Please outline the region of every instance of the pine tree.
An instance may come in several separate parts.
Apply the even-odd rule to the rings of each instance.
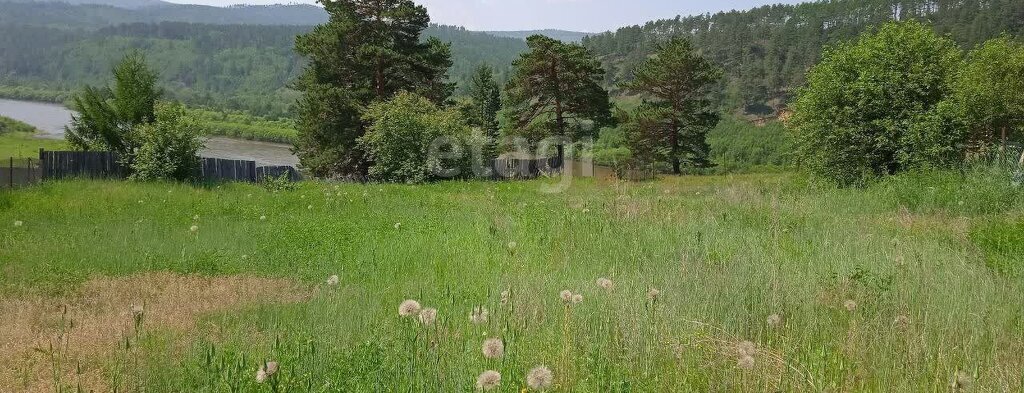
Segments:
[[[592,136],[600,126],[611,122],[611,106],[608,93],[601,85],[604,78],[604,71],[597,59],[586,49],[576,44],[567,44],[539,34],[527,38],[528,51],[513,63],[513,73],[506,88],[506,114],[511,119],[512,133],[518,134],[535,143],[546,137],[554,136],[574,139],[585,136]],[[564,159],[564,148],[559,144],[558,149],[559,162]]]
[[[645,158],[649,161],[661,161],[670,162],[674,173],[680,174],[683,166],[702,168],[711,166],[709,159],[710,150],[706,141],[706,133],[718,123],[719,117],[711,108],[709,97],[711,89],[721,77],[721,70],[695,51],[688,39],[675,38],[660,46],[654,57],[650,58],[635,69],[633,81],[626,85],[627,91],[643,96],[643,103],[634,113],[628,128],[634,157]]]
[[[161,97],[162,91],[156,85],[158,75],[148,67],[145,57],[139,53],[134,52],[125,56],[113,69],[114,81],[114,88],[87,86],[72,98],[72,108],[78,113],[72,117],[71,124],[65,128],[65,138],[73,147],[83,150],[105,150],[119,153],[123,157],[129,157],[138,145],[133,133],[137,126],[154,122],[156,101]]]
[[[484,150],[484,158],[488,160],[496,158],[497,154],[496,144],[499,137],[498,113],[501,109],[500,88],[493,76],[493,68],[488,65],[480,65],[472,77],[469,92],[471,103],[471,112],[467,120],[470,125],[481,129],[488,140]]]
[[[299,121],[299,138],[295,147],[302,164],[318,176],[364,176],[369,165],[356,140],[367,130],[361,113],[372,103],[385,101],[402,91],[417,93],[438,104],[446,103],[453,90],[453,85],[447,82],[447,70],[452,65],[449,46],[436,39],[420,40],[421,33],[428,27],[429,19],[426,9],[410,0],[340,0],[322,2],[330,20],[296,39],[296,51],[308,59],[308,64],[295,87],[304,94],[298,103]]]

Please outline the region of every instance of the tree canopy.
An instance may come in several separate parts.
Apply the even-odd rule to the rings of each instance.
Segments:
[[[605,73],[599,61],[585,48],[577,44],[567,44],[545,36],[535,35],[528,38],[527,43],[529,50],[513,63],[513,72],[506,88],[505,114],[511,123],[506,131],[510,135],[521,136],[534,143],[551,136],[562,137],[574,140],[586,136],[595,136],[600,125],[611,122],[611,106],[608,92],[600,85]],[[563,158],[563,146],[558,146],[558,157]]]
[[[303,166],[320,176],[362,176],[371,164],[356,143],[365,132],[366,126],[362,118],[362,111],[372,103],[385,101],[402,91],[416,92],[436,103],[446,102],[454,87],[446,81],[447,70],[451,65],[449,46],[436,39],[420,40],[420,36],[430,23],[426,9],[408,0],[341,0],[323,3],[330,16],[329,21],[296,39],[296,51],[307,58],[308,64],[295,87],[304,94],[298,105],[299,119],[299,140],[295,147]]]
[[[661,45],[654,55],[635,69],[632,81],[625,85],[626,91],[643,97],[643,103],[633,114],[628,128],[631,149],[635,158],[661,161],[671,163],[674,173],[679,174],[683,166],[698,168],[711,167],[709,146],[706,141],[707,132],[718,123],[718,114],[711,107],[709,96],[715,84],[721,76],[721,70],[696,52],[688,39],[676,37]]]

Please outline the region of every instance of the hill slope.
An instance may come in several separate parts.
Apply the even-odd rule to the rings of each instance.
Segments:
[[[630,79],[633,67],[651,54],[658,43],[674,35],[690,36],[703,53],[721,65],[727,75],[720,101],[727,108],[744,107],[749,113],[769,114],[782,105],[803,80],[806,70],[818,60],[822,45],[852,38],[873,26],[891,20],[915,19],[929,21],[940,33],[949,34],[961,44],[969,47],[1005,32],[1018,37],[1024,34],[1024,1],[1016,0],[832,0],[794,5],[772,5],[745,11],[737,11],[653,21],[641,26],[625,27],[617,31],[590,36],[582,40],[586,46],[601,57],[608,72],[608,85],[612,86]]]

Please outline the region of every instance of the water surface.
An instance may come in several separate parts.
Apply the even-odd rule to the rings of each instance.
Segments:
[[[298,159],[291,151],[291,145],[218,137],[211,137],[206,140],[206,147],[199,154],[204,157],[256,161],[258,165],[281,165],[298,166]],[[64,139],[64,127],[69,124],[74,112],[60,104],[4,99],[0,99],[0,115],[12,118],[34,126],[42,131],[35,136],[40,138],[51,139]]]

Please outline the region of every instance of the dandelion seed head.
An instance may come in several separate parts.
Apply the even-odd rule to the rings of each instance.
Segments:
[[[13,224],[16,227],[20,227],[24,225],[23,221],[17,220],[18,221],[14,221]]]
[[[849,299],[844,302],[843,306],[847,311],[851,312],[855,311],[858,305],[857,304],[854,300],[850,299]]]
[[[582,294],[576,293],[574,293],[571,298],[572,304],[577,304],[582,303],[584,299],[583,298]]]
[[[518,243],[514,241],[511,241],[507,243],[507,248],[510,250],[514,250],[517,248],[518,244]]]
[[[739,358],[737,363],[737,367],[744,370],[750,370],[754,368],[755,364],[755,359],[751,356],[743,356]]]
[[[608,291],[612,290],[614,287],[614,283],[609,279],[603,277],[596,279],[596,285],[600,288],[605,290]]]
[[[267,219],[268,218],[264,215],[261,215],[259,218],[259,220],[263,221]]]
[[[409,299],[402,302],[398,308],[398,312],[401,317],[410,317],[419,314],[421,307],[420,303],[415,300]]]
[[[433,308],[424,308],[419,314],[419,320],[421,324],[425,326],[429,326],[433,324],[436,320],[437,316],[437,309]]]
[[[560,292],[559,296],[562,301],[566,303],[570,303],[572,301],[573,293],[569,290],[567,289]]]
[[[331,286],[335,286],[339,284],[340,280],[338,275],[331,275],[327,280],[327,285]]]
[[[199,229],[200,228],[196,225],[192,225],[189,230],[194,233],[195,231],[196,233]]]
[[[131,314],[135,317],[139,317],[144,314],[144,306],[135,304],[132,304],[130,308]]]
[[[491,370],[487,370],[480,374],[477,379],[476,385],[478,389],[484,391],[488,391],[492,390],[496,388],[500,385],[501,381],[501,375],[497,371]]]
[[[475,324],[482,324],[487,322],[489,317],[489,313],[487,309],[481,306],[474,307],[474,308],[469,317],[471,322]]]
[[[200,218],[200,216],[198,215],[194,215],[193,218],[194,221],[198,221]]]
[[[782,320],[781,316],[779,314],[775,313],[776,314],[772,314],[767,317],[766,321],[769,327],[776,328],[780,326],[781,326]]]
[[[399,229],[400,229],[402,224],[399,222],[398,222],[394,224],[394,229],[398,230]]]
[[[738,344],[737,349],[738,354],[742,357],[743,356],[752,356],[756,355],[756,346],[753,342],[749,341],[744,341]]]
[[[312,205],[308,205],[307,208],[309,210],[311,210],[315,207]]]
[[[531,389],[540,391],[548,389],[552,386],[553,380],[553,373],[548,367],[544,365],[536,366],[528,372],[526,380],[528,385]]]
[[[267,381],[267,375],[261,366],[261,368],[256,372],[256,376],[255,378],[257,383],[261,384]]]
[[[957,371],[954,376],[951,386],[954,391],[962,391],[970,388],[972,383],[972,379],[970,375],[963,371]]]
[[[904,329],[908,328],[911,324],[911,320],[909,316],[905,315],[898,315],[894,320],[894,325],[900,329]]]
[[[496,359],[501,358],[504,354],[504,345],[503,341],[499,338],[489,338],[483,342],[482,348],[482,352],[485,358],[492,359]]]
[[[271,361],[266,363],[266,372],[268,377],[273,375],[274,374],[278,371],[278,363],[275,361]]]
[[[661,291],[657,289],[652,287],[648,291],[646,295],[648,300],[652,301],[656,301],[660,296]]]

